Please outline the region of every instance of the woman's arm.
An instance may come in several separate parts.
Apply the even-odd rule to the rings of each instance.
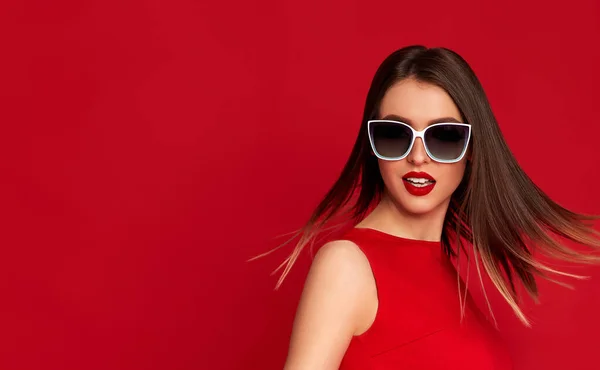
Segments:
[[[340,240],[327,243],[317,252],[311,266],[297,310],[291,337],[288,356],[284,370],[321,370],[338,369],[344,355],[353,335],[360,334],[369,328],[375,317],[377,309],[377,294],[375,282],[367,258],[353,242]]]

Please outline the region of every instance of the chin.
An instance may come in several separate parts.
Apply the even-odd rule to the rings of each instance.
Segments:
[[[444,201],[435,196],[433,192],[427,195],[423,196],[414,196],[407,192],[403,192],[400,194],[398,194],[397,200],[397,204],[404,209],[407,213],[415,215],[425,215],[430,213],[438,209],[444,204]]]
[[[431,201],[423,200],[401,200],[399,203],[402,208],[407,212],[414,215],[425,215],[430,213],[436,209],[440,205]]]
[[[438,211],[442,207],[449,203],[450,197],[445,197],[444,192],[434,188],[429,194],[422,196],[417,196],[413,195],[406,190],[403,183],[395,184],[392,192],[387,194],[394,199],[394,203],[405,212],[411,215],[418,216],[423,216]]]

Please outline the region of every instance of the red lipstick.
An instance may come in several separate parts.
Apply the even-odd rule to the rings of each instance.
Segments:
[[[432,176],[425,172],[416,172],[412,171],[407,173],[402,177],[403,181],[405,187],[409,193],[415,196],[422,196],[426,195],[432,191],[435,185],[435,180]],[[409,181],[408,178],[415,179],[423,179],[428,180],[423,183],[419,181]]]

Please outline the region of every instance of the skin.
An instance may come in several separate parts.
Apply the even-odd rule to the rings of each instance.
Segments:
[[[307,277],[295,318],[288,355],[284,370],[315,370],[338,369],[342,359],[353,336],[362,334],[369,329],[376,317],[378,302],[375,281],[367,259],[354,242],[338,240],[325,244],[316,254]],[[355,227],[376,229],[389,234],[411,239],[440,241],[444,218],[452,194],[462,180],[466,165],[466,156],[459,162],[451,164],[438,163],[428,157],[421,140],[417,139],[408,157],[398,161],[388,161],[378,160],[380,170],[386,189],[382,200],[369,215]],[[449,117],[458,122],[463,122],[460,112],[448,94],[437,86],[409,79],[394,84],[386,93],[380,105],[380,119],[392,114],[406,118],[415,130],[422,130],[440,118]],[[404,186],[402,178],[409,171],[426,172],[436,179],[436,185],[430,193],[421,197],[411,195]]]

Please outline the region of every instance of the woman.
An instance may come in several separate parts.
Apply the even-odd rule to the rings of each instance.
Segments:
[[[458,54],[448,49],[411,46],[396,51],[386,58],[376,72],[367,96],[362,123],[352,153],[339,178],[317,208],[308,223],[299,233],[300,239],[279,282],[285,277],[301,250],[338,217],[346,217],[353,226],[340,237],[323,245],[315,255],[297,311],[285,369],[510,369],[512,365],[494,328],[474,306],[453,264],[471,246],[479,275],[481,265],[523,324],[530,325],[518,305],[516,284],[521,283],[532,297],[537,298],[536,275],[549,279],[548,273],[577,277],[552,269],[533,258],[531,248],[557,259],[584,262],[598,262],[598,257],[576,252],[556,242],[552,234],[595,248],[600,247],[599,233],[591,228],[596,217],[574,213],[556,204],[535,185],[517,164],[502,136],[483,89],[471,68]]]

